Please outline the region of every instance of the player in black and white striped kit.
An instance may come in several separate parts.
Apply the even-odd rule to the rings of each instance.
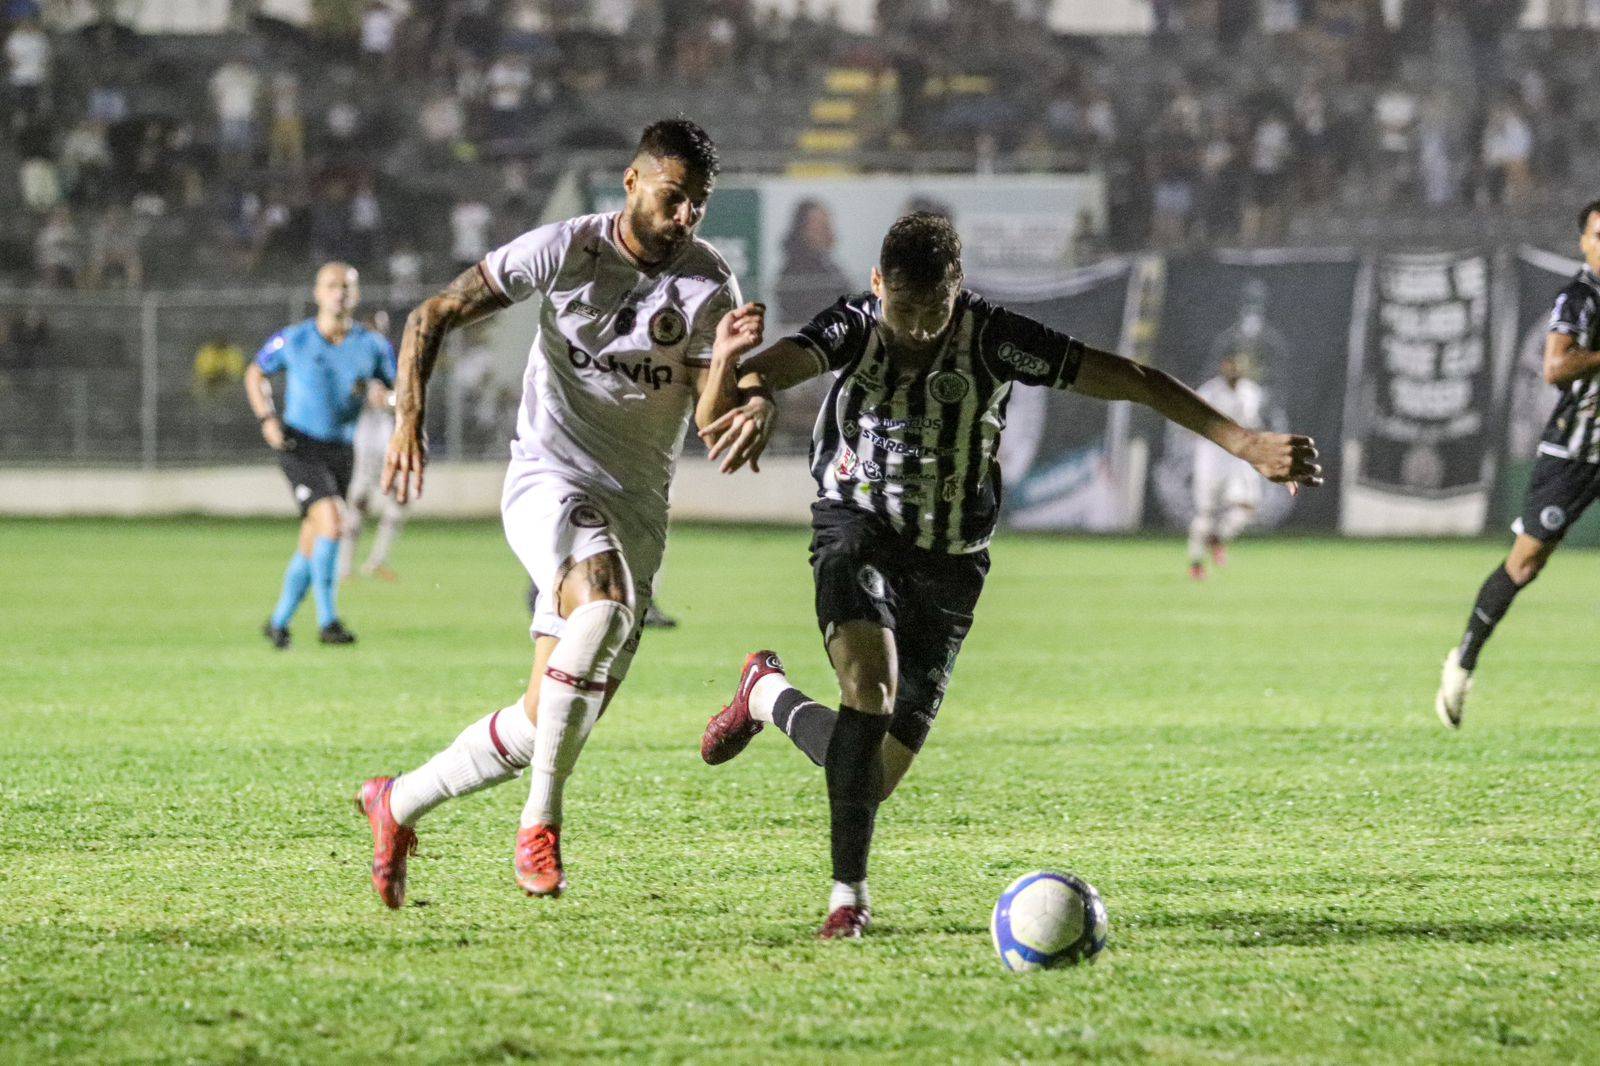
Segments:
[[[838,375],[819,414],[812,441],[812,470],[820,490],[813,511],[812,557],[818,622],[841,689],[838,710],[823,706],[790,685],[774,652],[758,651],[748,658],[733,701],[710,720],[702,740],[702,757],[713,765],[734,757],[770,720],[825,771],[830,802],[834,885],[823,938],[858,937],[869,924],[866,869],[876,809],[906,772],[931,728],[984,584],[1003,486],[996,457],[1010,393],[1017,384],[1074,390],[1094,397],[1141,401],[1291,487],[1321,483],[1312,439],[1250,430],[1235,423],[1177,380],[1160,371],[1093,348],[963,289],[959,239],[947,218],[922,212],[900,218],[885,237],[869,294],[842,299],[800,331],[741,364],[739,381],[717,399],[724,412],[701,432],[726,473],[757,459],[771,430],[772,392],[831,371]]]
[[[1543,367],[1545,381],[1561,391],[1543,432],[1522,514],[1511,525],[1516,538],[1506,560],[1489,575],[1480,589],[1460,644],[1446,655],[1435,703],[1436,713],[1448,728],[1459,728],[1481,650],[1518,593],[1536,578],[1567,532],[1600,494],[1600,427],[1596,424],[1600,401],[1600,199],[1585,205],[1578,216],[1581,248],[1586,264],[1556,298],[1546,339]]]

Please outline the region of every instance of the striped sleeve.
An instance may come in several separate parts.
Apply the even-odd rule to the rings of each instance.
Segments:
[[[1563,289],[1556,299],[1550,319],[1549,332],[1580,338],[1587,337],[1594,322],[1597,301],[1594,292],[1586,285],[1575,283]]]
[[[819,372],[842,370],[853,361],[866,344],[868,332],[868,318],[861,305],[861,297],[842,297],[835,304],[818,314],[795,334],[790,339],[816,354],[819,360]]]

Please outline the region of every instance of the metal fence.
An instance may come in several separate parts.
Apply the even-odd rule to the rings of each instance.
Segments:
[[[83,293],[44,289],[0,291],[0,461],[130,463],[146,466],[237,462],[260,458],[264,444],[243,392],[242,367],[275,331],[312,313],[307,289],[300,287],[266,287],[244,290]],[[453,336],[430,389],[429,432],[436,453],[443,458],[501,457],[514,420],[521,368],[500,368],[466,336]],[[379,311],[388,313],[394,337],[409,310],[426,292],[367,286],[358,316],[369,323]],[[207,344],[218,346],[208,361],[199,355]]]

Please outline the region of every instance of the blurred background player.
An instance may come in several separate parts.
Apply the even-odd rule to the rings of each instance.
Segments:
[[[317,272],[314,288],[315,317],[285,328],[268,340],[245,373],[246,394],[267,444],[275,450],[302,516],[297,546],[284,575],[280,598],[262,632],[273,646],[282,650],[290,645],[289,623],[309,589],[314,596],[321,642],[338,645],[355,643],[355,636],[342,624],[337,611],[338,570],[345,497],[352,477],[354,430],[370,383],[394,384],[395,352],[385,337],[355,322],[352,316],[360,298],[358,271],[343,262],[329,262]],[[274,406],[269,375],[284,374],[284,406],[281,416]]]
[[[384,459],[395,425],[393,413],[394,392],[376,380],[369,386],[354,436],[354,466],[347,500],[340,557],[340,577],[347,580],[354,571],[357,543],[367,519],[376,516],[378,528],[366,560],[360,567],[360,574],[394,582],[397,576],[387,561],[405,521],[407,506],[380,490]],[[380,310],[374,317],[374,329],[385,336],[388,331],[388,313]]]
[[[1206,578],[1205,556],[1208,551],[1215,566],[1226,566],[1228,544],[1249,525],[1261,501],[1261,477],[1248,462],[1228,453],[1209,440],[1196,440],[1192,476],[1195,512],[1189,527],[1188,551],[1190,576],[1197,581]],[[1221,361],[1218,374],[1195,390],[1211,406],[1248,430],[1264,429],[1264,390],[1247,372],[1245,359],[1231,354]]]
[[[618,213],[587,215],[535,228],[497,249],[411,313],[402,342],[396,409],[397,427],[385,462],[384,487],[402,503],[421,491],[426,456],[422,433],[426,384],[447,333],[518,301],[543,296],[501,503],[506,538],[540,592],[531,629],[536,646],[530,684],[516,702],[469,725],[449,746],[412,772],[364,781],[357,800],[374,834],[373,886],[388,907],[403,905],[415,821],[447,800],[500,784],[533,769],[513,856],[517,883],[529,896],[558,897],[568,885],[560,850],[564,787],[597,720],[613,698],[638,647],[637,616],[648,602],[666,544],[668,492],[691,412],[702,426],[710,403],[734,392],[737,358],[761,342],[763,313],[759,305],[743,305],[733,272],[709,244],[696,237],[719,169],[715,148],[705,130],[682,118],[647,126],[623,178],[626,200]]]
[[[776,654],[761,650],[748,657],[733,701],[710,720],[702,738],[701,757],[713,765],[735,757],[766,722],[774,722],[825,774],[829,799],[834,883],[821,938],[859,938],[871,921],[865,874],[877,808],[908,770],[932,728],[985,581],[1001,495],[995,461],[1011,389],[1018,384],[1075,391],[1099,399],[1137,401],[1225,449],[1276,482],[1320,484],[1315,445],[1309,437],[1262,433],[1241,426],[1164,372],[1085,345],[1030,318],[996,307],[964,287],[960,240],[947,217],[916,212],[896,220],[884,239],[868,293],[841,299],[800,330],[744,363],[737,388],[711,410],[719,416],[700,432],[726,473],[758,458],[772,430],[772,393],[831,371],[837,374],[817,423],[811,451],[819,498],[812,506],[812,559],[817,620],[841,690],[838,710],[821,705],[789,684]]]
[[[1546,336],[1543,363],[1544,382],[1559,389],[1558,398],[1543,431],[1522,512],[1511,526],[1516,538],[1504,563],[1492,571],[1480,588],[1460,643],[1446,655],[1435,701],[1435,712],[1447,727],[1459,728],[1481,650],[1517,595],[1538,576],[1571,527],[1600,494],[1600,302],[1600,199],[1586,204],[1578,215],[1581,249],[1585,264],[1555,300]]]

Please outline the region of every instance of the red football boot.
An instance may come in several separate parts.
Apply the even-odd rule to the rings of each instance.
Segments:
[[[1190,564],[1188,571],[1190,578],[1196,582],[1203,582],[1206,578],[1206,573],[1204,565],[1198,561]]]
[[[752,718],[749,709],[749,698],[757,682],[769,674],[783,672],[782,660],[771,650],[761,650],[748,655],[733,700],[709,720],[702,737],[701,756],[707,764],[716,765],[727,761],[738,755],[763,728],[765,724]]]
[[[389,799],[394,779],[390,777],[377,777],[364,781],[355,799],[357,809],[367,817],[373,835],[374,847],[371,876],[373,887],[385,904],[392,909],[403,907],[407,883],[407,857],[416,852],[417,838],[413,829],[398,823],[392,816]]]
[[[1228,553],[1226,544],[1221,541],[1217,541],[1212,544],[1211,551],[1211,557],[1214,565],[1219,568],[1226,568],[1228,561]]]
[[[560,827],[542,824],[518,830],[514,864],[517,884],[530,896],[557,898],[568,886],[562,867],[560,852]]]
[[[842,939],[860,939],[870,924],[870,909],[865,905],[843,905],[832,910],[818,934],[819,939],[825,940]]]

